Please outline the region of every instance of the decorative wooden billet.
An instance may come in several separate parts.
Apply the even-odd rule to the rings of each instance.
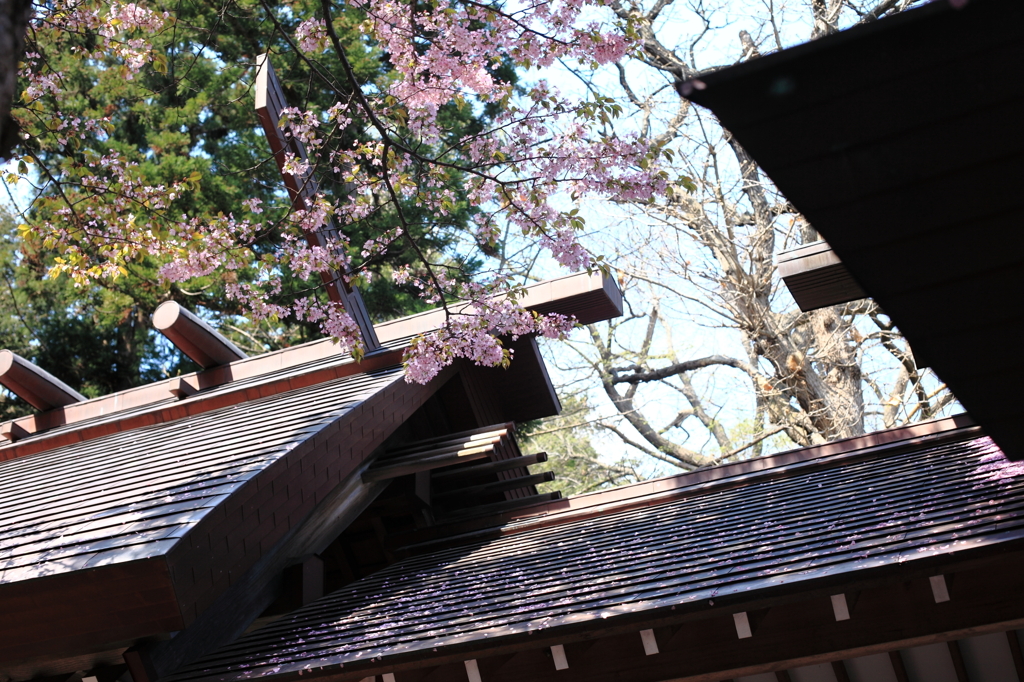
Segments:
[[[496,441],[492,443],[458,449],[449,448],[440,452],[428,451],[421,456],[402,458],[396,461],[387,460],[365,471],[362,476],[363,482],[381,481],[419,472],[485,458],[494,451]]]
[[[659,650],[657,642],[653,629],[645,629],[640,632],[641,637],[645,653],[648,656],[654,655],[659,653]]]
[[[5,349],[0,351],[0,384],[35,408],[43,411],[79,402],[86,401],[85,397],[49,373],[11,351]]]
[[[832,595],[831,599],[834,615],[836,621],[843,621],[851,619],[847,601],[844,593],[839,593],[841,594]]]
[[[424,440],[389,451],[385,457],[362,474],[365,482],[385,480],[488,457],[503,440],[511,438],[513,424],[493,425],[472,430]]]
[[[560,490],[549,493],[545,493],[483,505],[476,506],[445,512],[443,518],[448,519],[461,518],[469,516],[481,516],[502,513],[533,505],[559,500],[562,496]]]
[[[477,430],[424,440],[388,451],[389,457],[401,457],[409,454],[455,446],[466,447],[470,444],[479,443],[506,436],[514,427],[510,425],[486,426],[484,430]]]
[[[555,474],[549,471],[536,474],[462,488],[450,490],[440,493],[435,493],[432,498],[439,503],[454,498],[475,498],[491,494],[539,484],[555,480]]]
[[[307,201],[314,202],[319,189],[303,143],[293,136],[285,134],[278,125],[283,111],[287,106],[283,91],[270,62],[269,53],[257,56],[257,74],[255,88],[256,110],[295,210],[307,209]],[[350,286],[343,273],[327,271],[320,274],[331,300],[340,303],[360,328],[367,353],[381,347],[364,303],[357,289]],[[340,233],[329,216],[326,225],[316,231],[306,231],[307,240],[311,245],[326,248],[340,248]],[[308,169],[302,177],[283,172],[289,154],[306,162]]]
[[[826,242],[819,241],[780,253],[778,257],[778,273],[802,311],[807,311],[860,299],[865,298],[867,294],[848,271]]]
[[[166,301],[157,308],[153,315],[152,321],[155,328],[160,332],[188,357],[205,369],[228,364],[235,361],[247,358],[246,354],[225,337],[203,320],[174,301]]]
[[[548,454],[543,452],[516,458],[440,471],[433,471],[432,480],[438,483],[446,483],[453,480],[477,477],[483,475],[500,472],[544,462],[548,459]]]
[[[733,614],[734,623],[738,638],[743,639],[752,637],[752,631],[747,612],[741,612]]]
[[[551,650],[552,656],[556,670],[561,670],[568,669],[569,666],[564,649],[564,646],[560,644],[551,646]]]
[[[940,574],[929,578],[932,592],[935,603],[941,603],[950,601],[950,597],[946,580],[944,575]]]
[[[464,662],[465,669],[467,674],[468,682],[482,682],[481,677],[476,659],[471,659]]]

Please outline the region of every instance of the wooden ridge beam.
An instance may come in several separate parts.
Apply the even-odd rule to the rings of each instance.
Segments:
[[[118,412],[143,408],[160,409],[170,396],[187,397],[199,391],[205,391],[245,379],[256,379],[260,376],[279,372],[318,361],[336,358],[356,368],[349,374],[357,372],[360,366],[341,352],[337,344],[332,339],[324,339],[248,358],[223,366],[170,378],[85,401],[73,403],[16,419],[4,424],[0,429],[25,434],[35,434],[58,427],[98,418],[115,418]],[[394,359],[391,364],[401,364],[400,348],[383,349],[365,360],[373,360],[368,366],[372,369],[380,366],[374,358],[385,355]],[[11,458],[0,452],[0,460]],[[0,451],[7,444],[0,443]]]
[[[52,435],[45,434],[24,442],[0,446],[0,461],[18,458],[71,443],[87,441],[113,433],[196,415],[243,402],[361,373],[368,373],[396,367],[401,364],[401,350],[395,350],[368,357],[359,363],[353,361],[280,378],[269,378],[266,382],[245,384],[238,387],[208,394],[201,393],[170,404],[155,404],[150,409],[134,412],[119,419],[85,425],[77,429],[63,430]],[[19,425],[36,415],[14,421]]]

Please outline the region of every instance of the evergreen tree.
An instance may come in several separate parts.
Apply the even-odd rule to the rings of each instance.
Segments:
[[[196,368],[150,328],[149,318],[160,303],[170,298],[210,319],[243,349],[256,353],[320,337],[317,327],[291,319],[253,324],[242,317],[243,309],[225,295],[225,284],[252,275],[244,269],[209,278],[188,289],[166,286],[157,276],[158,261],[146,260],[130,262],[125,275],[103,286],[76,286],[64,277],[46,278],[55,256],[30,228],[34,222],[53,215],[60,205],[55,177],[66,181],[99,156],[113,152],[141,165],[147,183],[170,184],[177,178],[190,177],[192,190],[182,205],[188,217],[208,217],[239,212],[245,199],[260,199],[271,224],[284,218],[290,205],[254,110],[252,91],[256,55],[270,51],[289,104],[322,111],[338,100],[337,85],[321,77],[339,66],[328,52],[321,58],[322,74],[314,74],[287,38],[303,20],[313,15],[316,3],[302,1],[268,10],[261,4],[243,1],[220,6],[200,2],[158,3],[149,8],[174,14],[174,28],[153,36],[155,66],[130,79],[116,58],[106,63],[73,56],[66,45],[30,44],[30,48],[63,74],[62,88],[73,93],[78,116],[107,120],[105,141],[68,139],[62,149],[45,148],[30,136],[20,150],[35,157],[46,170],[39,180],[42,195],[20,218],[4,220],[2,264],[7,282],[3,303],[11,319],[0,331],[0,343],[29,358],[87,395],[100,395]],[[427,308],[412,287],[394,284],[389,268],[412,259],[398,243],[369,263],[370,278],[359,283],[370,313],[377,322]],[[385,57],[357,29],[363,18],[357,10],[342,9],[334,19],[359,80],[385,88],[389,75]],[[477,128],[491,111],[447,106],[438,115],[468,131]],[[368,238],[391,227],[387,210],[358,225],[361,232],[349,235],[354,256]],[[456,230],[432,238],[418,235],[421,246],[455,259]],[[285,299],[317,285],[282,271]],[[330,194],[344,191],[344,184],[333,169],[318,169],[322,189]],[[465,225],[471,211],[464,197],[458,197],[453,225]],[[271,250],[281,236],[269,228],[253,248]],[[471,273],[478,264],[463,257],[458,270]],[[86,42],[96,38],[85,33],[61,38]],[[496,75],[509,80],[515,76],[508,67]],[[29,226],[16,234],[11,221]],[[409,205],[405,213],[415,215],[418,207]]]

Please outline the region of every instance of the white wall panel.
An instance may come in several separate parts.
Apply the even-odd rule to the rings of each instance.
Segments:
[[[992,634],[964,639],[959,642],[966,669],[971,682],[1018,682],[1017,676],[1008,642],[1006,633],[1001,632]]]
[[[868,656],[846,660],[846,666],[851,682],[897,682],[888,654],[877,654]]]
[[[947,643],[937,643],[929,645],[902,650],[903,660],[911,682],[958,682]]]

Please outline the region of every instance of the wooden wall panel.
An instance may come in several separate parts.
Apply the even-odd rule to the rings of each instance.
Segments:
[[[184,626],[172,586],[170,573],[164,558],[154,558],[106,567],[102,569],[61,574],[28,582],[0,585],[0,644],[0,661],[7,665],[42,656],[58,657],[108,649],[109,644],[179,630]]]

